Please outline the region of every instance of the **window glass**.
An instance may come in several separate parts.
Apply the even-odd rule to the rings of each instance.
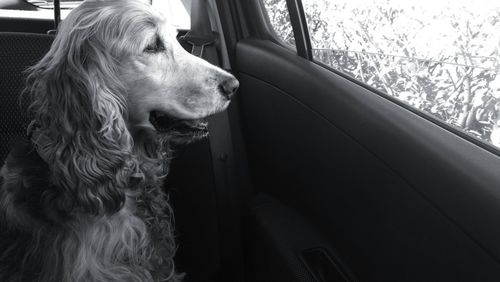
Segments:
[[[463,130],[500,148],[500,1],[450,0],[425,0],[415,1],[381,0],[368,1],[360,0],[302,0],[307,20],[315,59],[386,93],[414,107]]]
[[[37,7],[47,9],[53,9],[54,7],[54,1],[52,0],[46,0],[48,1],[42,0],[25,0],[28,2]],[[60,6],[62,10],[68,9],[70,10],[78,6],[84,0],[60,0]]]
[[[0,0],[0,16],[5,17],[13,17],[44,19],[54,19],[54,14],[53,10],[54,6],[54,0],[26,0],[23,2],[11,0]],[[190,29],[190,17],[189,13],[191,0],[153,0],[152,3],[153,7],[161,11],[177,29]],[[61,0],[61,18],[64,19],[72,9],[78,6],[84,0]]]
[[[152,6],[163,13],[168,20],[173,25],[178,29],[182,29],[189,30],[190,28],[190,14],[191,0],[152,0]]]
[[[50,20],[54,19],[54,1],[52,0],[44,1],[46,0],[25,0],[21,1],[9,0],[0,0],[0,16],[8,18],[39,19],[45,19]],[[61,8],[61,18],[64,19],[68,15],[71,10],[79,5],[84,0],[61,0],[60,4]]]
[[[275,33],[279,40],[292,47],[295,48],[295,41],[292,27],[286,2],[286,0],[262,0],[263,4],[268,15],[269,20]]]

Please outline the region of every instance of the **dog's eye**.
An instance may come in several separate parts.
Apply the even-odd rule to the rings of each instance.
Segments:
[[[144,52],[149,53],[156,53],[161,52],[165,50],[165,47],[160,37],[158,36],[157,35],[155,41],[147,46],[144,50]]]

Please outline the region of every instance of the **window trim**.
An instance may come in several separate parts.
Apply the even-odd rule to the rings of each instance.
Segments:
[[[253,21],[253,33],[252,35],[262,39],[266,39],[271,41],[296,53],[297,51],[296,41],[294,45],[287,42],[277,34],[269,16],[269,12],[264,3],[264,0],[258,0],[249,2],[250,7],[243,7],[246,8],[251,8],[254,13],[259,20],[260,21]],[[238,39],[244,39],[252,36],[247,36],[245,37],[241,37]],[[288,3],[287,5],[287,11],[288,9]],[[295,40],[295,34],[294,36],[294,42]]]
[[[292,25],[292,29],[294,34],[297,51],[298,55],[306,59],[311,61],[313,59],[312,52],[312,47],[308,28],[306,19],[305,14],[301,0],[286,0],[287,5],[289,13],[290,21]]]

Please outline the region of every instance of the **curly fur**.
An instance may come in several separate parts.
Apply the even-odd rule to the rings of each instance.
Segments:
[[[159,110],[179,119],[200,118],[224,109],[229,102],[220,93],[221,83],[230,82],[237,87],[234,77],[186,53],[180,53],[175,38],[168,40],[161,15],[155,14],[147,4],[133,0],[110,1],[89,0],[71,12],[62,25],[49,52],[39,63],[29,69],[25,97],[36,128],[28,142],[21,141],[8,157],[0,173],[4,183],[0,192],[0,281],[180,281],[182,277],[174,269],[175,244],[173,214],[162,184],[167,174],[171,155],[170,145],[172,136],[179,136],[174,132],[158,133],[146,118],[152,110]],[[165,51],[157,54],[144,54],[144,47],[162,39]],[[184,79],[191,70],[200,73],[200,79]]]

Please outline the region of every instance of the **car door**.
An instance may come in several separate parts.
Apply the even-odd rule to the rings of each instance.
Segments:
[[[498,148],[480,134],[439,119],[431,111],[425,112],[413,100],[401,98],[405,89],[390,94],[391,88],[384,89],[381,80],[391,76],[396,81],[405,79],[403,67],[411,68],[410,64],[396,61],[396,57],[412,56],[394,54],[392,65],[398,70],[377,75],[370,65],[389,56],[375,52],[372,57],[359,45],[359,54],[367,56],[363,62],[355,61],[355,56],[338,53],[328,57],[334,62],[328,65],[310,31],[312,27],[323,24],[316,18],[322,7],[310,10],[313,6],[325,1],[255,1],[217,1],[230,58],[241,85],[236,102],[230,110],[236,154],[247,158],[253,189],[247,199],[243,227],[246,274],[249,281],[499,281],[500,277],[500,160]],[[361,21],[373,17],[359,32],[386,32],[379,36],[392,36],[395,30],[384,31],[376,22],[411,11],[390,0],[379,10],[363,9],[371,5],[354,0]],[[357,65],[375,79],[364,81],[352,75]],[[350,7],[348,1],[340,1],[336,11],[345,12]],[[409,95],[429,95],[424,88],[415,87]],[[457,107],[473,108],[472,101],[462,101]],[[377,18],[377,11],[392,11],[384,18]],[[486,130],[491,137],[495,127],[493,121]],[[342,67],[342,61],[351,61],[351,74],[346,64]],[[342,21],[329,31],[341,30]],[[428,71],[431,62],[421,63]],[[491,68],[493,77],[499,69]],[[487,92],[495,98],[498,92]],[[281,8],[282,15],[273,14]],[[392,17],[401,22],[404,17]]]

